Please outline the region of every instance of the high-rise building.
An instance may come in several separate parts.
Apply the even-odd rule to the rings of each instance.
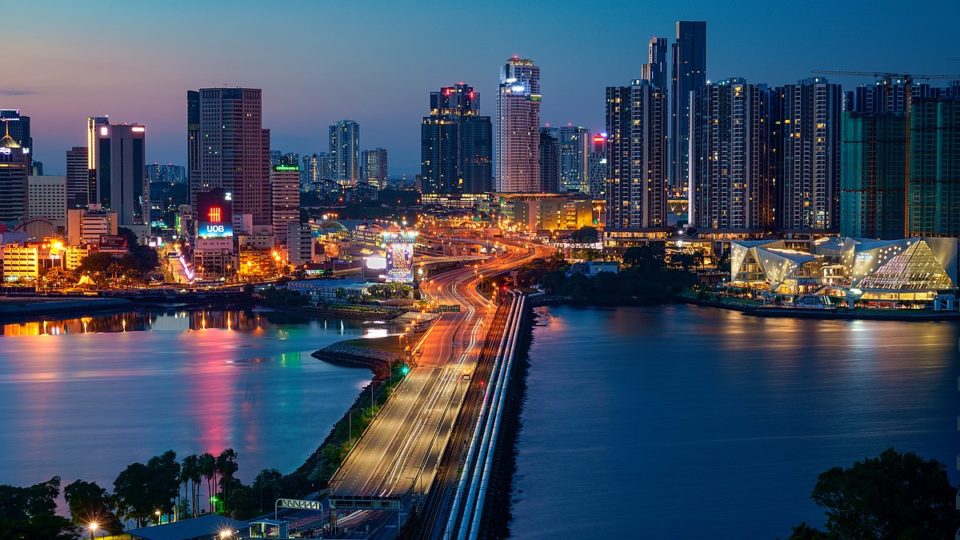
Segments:
[[[65,226],[67,206],[66,191],[66,176],[28,176],[28,209],[27,213],[30,220],[39,218],[58,221],[61,226]]]
[[[182,166],[167,164],[160,164],[154,163],[146,166],[146,174],[149,182],[162,182],[174,184],[182,184],[187,182],[186,169]]]
[[[630,86],[606,88],[606,142],[607,156],[606,223],[608,228],[634,230],[666,227],[667,222],[666,205],[668,170],[667,128],[665,110],[668,106],[665,91],[646,80],[634,80]]]
[[[869,113],[849,112],[843,114],[841,161],[841,187],[840,232],[842,236],[865,238],[895,239],[904,237],[906,225],[906,188],[907,124],[904,113]]]
[[[492,129],[490,117],[479,115],[479,94],[471,87],[463,82],[430,93],[430,114],[421,120],[421,166],[420,183],[422,192],[433,194],[475,194],[491,191]]]
[[[234,215],[247,214],[252,216],[254,226],[272,226],[270,200],[269,131],[262,128],[261,90],[249,88],[205,88],[187,93],[188,131],[188,172],[190,183],[191,206],[197,208],[197,194],[220,188],[231,194]]]
[[[87,143],[86,147],[87,151],[87,184],[88,204],[95,204],[98,196],[97,189],[98,175],[97,171],[98,155],[99,146],[98,142],[100,135],[108,133],[109,119],[105,116],[100,117],[87,117],[86,126]]]
[[[18,221],[27,217],[28,178],[30,171],[30,155],[10,134],[10,125],[12,121],[4,118],[3,123],[4,134],[0,141],[0,221]]]
[[[539,165],[540,159],[539,141],[541,96],[540,91],[540,68],[531,60],[513,56],[501,67],[497,106],[496,173],[496,192],[541,192]]]
[[[604,199],[606,195],[607,165],[607,132],[593,134],[591,142],[588,167],[589,171],[588,175],[590,187],[590,194],[593,199]]]
[[[29,155],[33,162],[33,143],[30,126],[30,117],[21,114],[21,111],[17,109],[0,109],[0,122],[6,124],[10,137],[20,145],[26,155]]]
[[[735,78],[709,85],[697,91],[691,101],[690,122],[691,149],[690,158],[692,176],[689,193],[689,205],[690,223],[700,229],[764,232],[774,228],[773,194],[769,161],[769,117],[768,92],[765,86],[746,83],[743,79]]]
[[[910,118],[909,181],[909,236],[960,236],[960,96],[949,98],[918,98],[912,100]]]
[[[772,90],[770,96],[771,120],[771,144],[770,155],[775,193],[777,228],[789,231],[837,231],[839,226],[840,142],[842,95],[840,86],[820,77],[800,81],[794,85],[788,85]]]
[[[652,37],[648,44],[648,61],[642,67],[642,73],[641,78],[650,82],[655,87],[667,92],[666,78],[667,74],[667,61],[666,59],[668,44],[667,38],[661,37]]]
[[[539,165],[540,173],[540,178],[539,183],[541,192],[550,193],[558,193],[560,190],[560,147],[558,131],[554,128],[545,127],[540,129],[539,141],[540,161]]]
[[[103,209],[116,212],[119,226],[130,228],[145,238],[149,233],[150,218],[149,185],[146,178],[145,159],[145,127],[140,124],[112,124],[99,127],[96,142],[96,185],[94,203],[99,204]]]
[[[672,47],[672,59],[673,65],[671,95],[672,100],[670,137],[672,141],[671,160],[671,184],[679,188],[688,187],[689,182],[690,164],[688,157],[690,146],[690,105],[691,93],[703,88],[706,83],[706,21],[677,21],[676,26],[676,40]]]
[[[300,192],[299,187],[300,177],[298,165],[278,164],[271,169],[271,187],[273,234],[280,243],[286,243],[289,223],[300,223]]]
[[[360,178],[360,167],[359,124],[351,120],[342,120],[329,126],[329,149],[334,161],[333,179],[345,187],[355,186]]]
[[[89,174],[87,164],[87,147],[81,146],[66,151],[66,191],[67,203],[70,208],[85,208],[89,203]]]
[[[590,131],[584,127],[574,126],[564,126],[557,130],[559,145],[559,191],[564,192],[575,191],[583,193],[589,193],[589,165],[590,143]]]
[[[377,189],[382,189],[386,187],[387,176],[388,172],[388,163],[387,150],[382,148],[378,148],[370,150],[363,150],[361,157],[362,169],[361,176],[364,182]]]

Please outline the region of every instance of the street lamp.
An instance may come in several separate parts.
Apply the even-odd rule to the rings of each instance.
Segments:
[[[224,539],[229,538],[233,536],[233,531],[228,529],[223,529],[219,531],[219,538]]]
[[[98,523],[94,521],[95,522],[90,522],[87,526],[87,527],[90,532],[90,538],[93,539],[95,535],[95,534],[99,528],[99,524]]]
[[[157,520],[157,524],[159,525],[161,521],[161,517],[162,513],[161,510],[157,509],[154,513],[156,516]]]

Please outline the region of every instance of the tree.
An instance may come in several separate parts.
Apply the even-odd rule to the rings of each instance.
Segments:
[[[198,461],[200,474],[207,480],[207,493],[209,504],[208,508],[210,512],[213,512],[213,501],[211,500],[214,494],[214,481],[216,474],[216,461],[214,456],[209,453],[204,453],[199,456]]]
[[[584,226],[571,233],[571,240],[575,243],[593,243],[597,242],[599,237],[596,227]]]
[[[65,487],[64,494],[73,522],[79,526],[84,527],[91,523],[97,523],[99,529],[112,534],[118,534],[122,532],[123,526],[116,514],[116,507],[114,499],[106,490],[94,482],[86,482],[79,479]]]
[[[199,508],[199,493],[201,474],[198,455],[187,455],[182,461],[181,466],[181,481],[185,488],[189,485],[188,489],[191,514],[195,516]]]
[[[132,519],[136,521],[138,527],[144,526],[153,514],[154,508],[148,488],[150,473],[149,468],[142,463],[136,462],[127,466],[117,477],[114,482],[114,491],[117,503],[117,510],[127,519]]]
[[[106,273],[115,260],[113,256],[107,253],[99,252],[95,252],[83,258],[80,263],[78,270],[82,272],[95,273]]]
[[[237,454],[235,450],[231,448],[227,448],[220,453],[216,460],[216,469],[221,478],[220,483],[221,491],[225,501],[229,498],[231,485],[232,487],[234,480],[233,474],[238,470],[237,458]]]
[[[625,250],[622,258],[625,265],[647,274],[654,273],[664,268],[665,248],[662,243],[653,243],[651,242],[638,247],[632,247]]]
[[[0,484],[0,538],[20,540],[44,539],[57,540],[69,540],[77,537],[76,527],[68,520],[56,514],[56,500],[60,490],[60,477],[54,477],[48,481],[24,488]]]
[[[820,474],[811,496],[818,505],[826,509],[826,530],[821,532],[803,523],[794,528],[791,538],[797,540],[822,538],[853,539],[874,539],[951,538],[960,525],[960,512],[955,507],[956,488],[951,487],[945,465],[935,460],[926,460],[912,452],[900,453],[891,448],[885,451],[877,458],[869,458],[857,462],[849,468],[834,467]]]

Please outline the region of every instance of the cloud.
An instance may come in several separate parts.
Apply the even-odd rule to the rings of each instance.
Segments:
[[[26,89],[10,88],[4,88],[0,87],[0,96],[23,96],[37,94],[35,91]]]

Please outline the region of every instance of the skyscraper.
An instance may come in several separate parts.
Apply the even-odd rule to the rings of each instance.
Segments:
[[[909,236],[960,236],[960,96],[951,98],[920,98],[912,100],[910,118],[909,181]]]
[[[853,112],[843,114],[841,161],[841,219],[840,232],[842,236],[889,239],[902,238],[905,230],[907,130],[904,113],[863,113]]]
[[[763,232],[773,228],[774,216],[768,146],[769,132],[768,92],[765,86],[746,83],[743,79],[735,78],[706,86],[695,93],[690,113],[691,149],[690,159],[692,175],[689,196],[690,223],[701,229]]]
[[[498,121],[496,147],[496,192],[541,192],[539,163],[540,159],[539,142],[541,96],[540,91],[540,68],[531,60],[513,56],[501,68],[497,107]]]
[[[590,142],[590,130],[577,126],[564,126],[557,129],[559,144],[559,191],[564,192],[575,191],[583,193],[589,193],[589,164]]]
[[[388,168],[388,157],[387,150],[383,148],[378,148],[370,150],[364,150],[361,155],[361,161],[362,167],[361,176],[364,182],[377,189],[382,189],[386,187]]]
[[[30,173],[30,155],[10,134],[10,125],[13,121],[9,119],[2,120],[4,134],[0,140],[0,221],[17,221],[26,218],[27,209],[28,177]]]
[[[99,144],[98,140],[101,134],[108,134],[109,119],[105,116],[100,117],[87,117],[86,126],[87,143],[86,147],[87,153],[87,184],[88,204],[96,204],[98,196],[98,176],[97,169]]]
[[[421,120],[421,167],[420,184],[424,193],[451,195],[465,193],[474,194],[488,192],[491,188],[491,177],[492,127],[490,117],[479,115],[479,94],[471,87],[463,82],[430,93],[430,114]]]
[[[836,231],[839,226],[840,142],[842,95],[840,86],[821,78],[812,78],[771,91],[772,130],[776,131],[776,139],[770,143],[781,155],[770,157],[775,160],[773,175],[775,184],[778,228],[791,231]]]
[[[196,208],[197,194],[221,187],[232,197],[233,215],[248,214],[252,216],[254,226],[272,226],[270,211],[269,130],[263,130],[262,123],[261,90],[249,88],[206,88],[187,92],[188,132],[188,172],[190,184],[191,205]]]
[[[690,145],[690,93],[704,87],[706,83],[706,21],[677,21],[676,26],[676,40],[672,47],[672,59],[673,63],[671,97],[672,101],[670,138],[672,138],[671,165],[671,182],[674,187],[688,187],[689,161],[688,157]]]
[[[66,151],[66,190],[67,204],[69,208],[85,208],[89,201],[89,174],[87,166],[87,149],[84,145]]]
[[[595,134],[592,136],[588,167],[589,171],[588,175],[590,187],[590,195],[595,199],[604,199],[606,195],[607,163],[607,134],[605,132]]]
[[[540,178],[539,183],[540,187],[540,191],[547,193],[556,193],[560,191],[560,147],[558,131],[554,128],[545,127],[540,129],[539,140],[539,149],[540,155],[539,160]]]
[[[288,228],[290,223],[300,223],[300,193],[299,186],[300,180],[299,165],[293,164],[279,164],[272,167],[271,174],[271,190],[273,233],[279,242],[285,244],[287,240]]]
[[[345,187],[354,186],[360,178],[359,124],[351,120],[342,120],[329,126],[329,150],[334,160],[334,179]]]
[[[96,186],[94,202],[101,205],[104,210],[117,212],[118,225],[129,228],[143,237],[149,234],[150,217],[149,188],[145,172],[145,126],[138,124],[112,124],[100,127],[97,134],[96,151]]]
[[[665,91],[646,80],[634,80],[630,86],[606,88],[607,206],[607,228],[640,230],[666,227],[666,193],[668,170],[667,128],[665,110],[667,106]]]
[[[667,68],[666,53],[667,55],[668,42],[667,38],[661,37],[652,37],[648,44],[648,61],[642,67],[642,73],[641,78],[650,82],[653,86],[666,92],[667,88],[666,84]]]
[[[33,143],[30,126],[30,117],[21,114],[21,111],[17,109],[0,109],[0,122],[6,124],[10,137],[19,144],[25,155],[31,156],[31,161],[35,161],[32,156],[33,148]]]

